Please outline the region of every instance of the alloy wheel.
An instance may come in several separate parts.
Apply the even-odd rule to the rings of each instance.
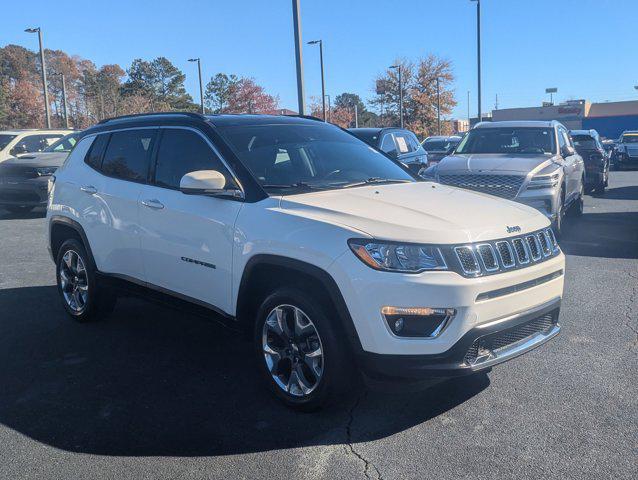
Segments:
[[[68,307],[76,314],[81,314],[86,308],[88,296],[88,277],[85,265],[83,260],[79,254],[73,250],[68,250],[63,256],[59,266],[59,270],[60,284],[64,299]]]
[[[311,394],[320,383],[323,373],[324,363],[322,342],[316,327],[308,316],[298,307],[291,305],[279,305],[271,310],[264,323],[262,333],[262,346],[265,362],[274,382],[285,392],[296,397],[303,397]]]

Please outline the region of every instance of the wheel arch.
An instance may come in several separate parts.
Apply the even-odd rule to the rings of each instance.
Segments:
[[[60,215],[51,217],[49,224],[49,245],[52,256],[55,262],[59,250],[63,243],[70,238],[74,238],[82,243],[88,255],[88,259],[91,264],[91,267],[96,268],[94,257],[88,239],[84,230],[80,224],[74,220]]]
[[[269,292],[281,286],[288,285],[304,290],[311,291],[313,296],[318,296],[321,302],[329,302],[338,316],[338,326],[348,339],[348,343],[356,352],[362,349],[355,327],[344,299],[335,281],[330,274],[318,266],[292,258],[282,256],[266,254],[258,254],[251,258],[245,266],[238,291],[237,300],[236,318],[240,325],[247,333],[251,331],[255,321],[255,314],[265,295]]]

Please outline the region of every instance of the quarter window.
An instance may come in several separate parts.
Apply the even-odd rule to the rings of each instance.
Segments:
[[[396,152],[396,145],[393,138],[392,134],[386,134],[383,138],[381,145],[381,148],[380,148],[383,152],[388,153]]]
[[[155,173],[155,183],[159,186],[178,189],[182,177],[188,173],[201,170],[216,170],[228,177],[221,161],[202,137],[194,132],[183,129],[164,129],[162,134],[158,152]],[[282,155],[282,161],[284,160],[285,150]]]
[[[156,130],[152,129],[141,129],[139,130],[129,130],[112,133],[106,150],[102,164],[102,172],[107,175],[126,180],[141,182],[147,180],[149,159]]]

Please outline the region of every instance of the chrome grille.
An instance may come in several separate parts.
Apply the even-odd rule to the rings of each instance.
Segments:
[[[515,264],[514,254],[509,242],[505,241],[496,242],[496,247],[500,257],[501,263],[505,268],[512,268]]]
[[[525,237],[529,250],[532,260],[536,261],[540,259],[542,255],[541,254],[540,246],[536,235],[529,235]]]
[[[539,262],[557,255],[560,251],[550,227],[521,237],[503,239],[477,244],[461,245],[453,247],[456,265],[455,271],[464,275],[472,277],[494,274],[507,269],[522,268],[528,265]]]
[[[480,192],[507,199],[511,199],[515,197],[520,189],[525,177],[520,175],[496,175],[474,174],[440,174],[439,179],[440,183],[448,185]]]
[[[471,247],[467,246],[463,246],[461,247],[456,247],[455,250],[458,259],[464,272],[471,275],[479,273],[480,271],[476,257]]]
[[[530,260],[528,252],[522,239],[518,238],[512,241],[517,257],[519,264],[527,264]]]

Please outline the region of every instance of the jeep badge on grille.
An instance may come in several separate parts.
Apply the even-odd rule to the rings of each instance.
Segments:
[[[519,226],[506,226],[507,233],[521,232],[521,227]]]

